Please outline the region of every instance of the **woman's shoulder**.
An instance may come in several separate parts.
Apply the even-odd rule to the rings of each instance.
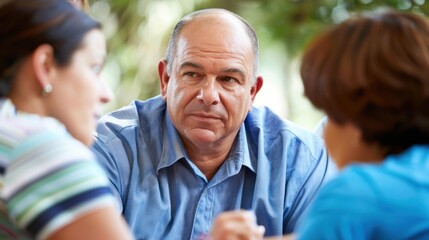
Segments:
[[[51,156],[55,158],[68,158],[63,160],[64,162],[73,161],[91,160],[94,158],[90,150],[83,144],[72,137],[67,131],[64,125],[54,118],[44,117],[33,115],[27,115],[23,116],[17,115],[15,116],[0,118],[0,138],[1,154],[2,162],[9,163],[21,159],[25,160],[25,156],[31,156],[30,161],[26,162],[30,162],[42,155],[46,160]]]
[[[47,117],[43,117],[36,115],[26,114],[24,115],[20,115],[4,117],[0,118],[0,126],[1,136],[9,138],[14,140],[17,142],[27,139],[32,136],[42,133],[49,133],[57,135],[67,135],[67,132],[63,124],[62,124],[57,120],[53,118]]]

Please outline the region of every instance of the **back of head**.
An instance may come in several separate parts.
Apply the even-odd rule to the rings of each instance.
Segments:
[[[429,23],[425,18],[412,14],[393,11],[385,11],[358,15],[334,27],[321,35],[312,42],[306,51],[302,60],[301,73],[306,95],[315,106],[325,111],[330,118],[339,124],[346,123],[352,123],[361,130],[365,142],[377,144],[389,153],[398,153],[415,144],[429,144]]]
[[[73,6],[66,0],[11,0],[0,6],[0,97],[7,95],[12,81],[21,60],[28,56],[39,46],[43,44],[47,44],[51,45],[54,51],[54,56],[56,61],[59,66],[66,66],[75,50],[79,48],[82,40],[86,33],[95,28],[100,28],[100,24]]]

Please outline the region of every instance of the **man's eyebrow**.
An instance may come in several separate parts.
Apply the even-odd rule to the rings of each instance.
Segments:
[[[239,68],[234,67],[230,67],[228,68],[224,68],[220,70],[220,72],[225,73],[238,73],[244,80],[245,78],[245,74],[243,70]],[[185,68],[186,67],[190,67],[198,69],[203,69],[205,68],[201,65],[197,63],[188,61],[181,64],[179,69]]]
[[[185,62],[181,64],[180,63],[180,68],[178,69],[181,69],[187,67],[191,67],[200,69],[204,69],[203,68],[200,64],[193,62]]]
[[[230,67],[232,68],[227,68],[221,69],[221,72],[226,73],[237,73],[244,79],[245,79],[245,75],[244,71],[238,68]]]

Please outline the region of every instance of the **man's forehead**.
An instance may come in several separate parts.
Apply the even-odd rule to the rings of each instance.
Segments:
[[[231,16],[223,14],[222,16],[216,15],[201,16],[186,25],[182,30],[178,37],[178,48],[189,47],[203,48],[207,47],[232,48],[243,48],[241,47],[251,48],[252,46],[251,40],[244,26],[236,19]]]
[[[240,30],[245,30],[245,25],[236,17],[226,12],[210,12],[205,14],[196,16],[192,19],[184,26],[182,31],[191,31],[195,28],[205,28],[212,31],[221,30],[225,30],[232,29],[237,30],[242,29]]]

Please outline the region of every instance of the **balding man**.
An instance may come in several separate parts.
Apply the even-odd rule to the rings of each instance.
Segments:
[[[258,63],[258,43],[254,29],[242,18],[231,12],[221,9],[207,9],[186,15],[176,26],[172,34],[165,59],[160,61],[158,67],[161,95],[144,101],[133,101],[130,105],[109,114],[101,119],[97,131],[96,142],[93,149],[108,175],[119,200],[121,210],[137,239],[200,239],[208,234],[214,222],[221,231],[213,234],[211,238],[223,238],[231,232],[241,238],[262,237],[265,227],[265,236],[279,235],[292,232],[298,220],[332,168],[320,138],[283,119],[265,107],[252,107],[255,98],[263,84],[263,78],[257,75]],[[223,214],[215,221],[218,214],[231,211]],[[234,211],[242,209],[251,211]]]

